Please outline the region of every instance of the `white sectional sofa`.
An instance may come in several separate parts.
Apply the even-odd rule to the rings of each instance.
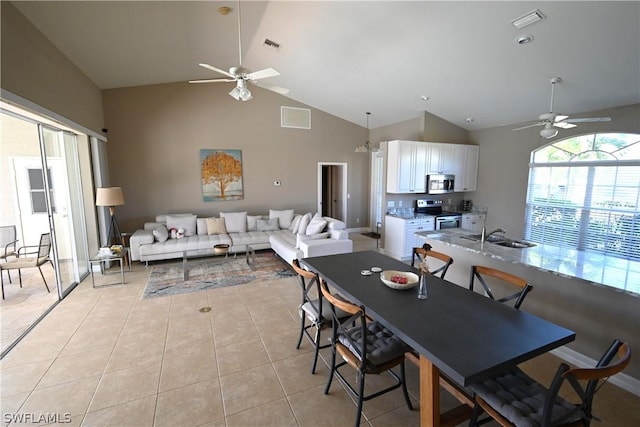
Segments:
[[[144,223],[144,228],[136,231],[130,238],[131,260],[144,262],[177,258],[181,258],[185,250],[212,248],[215,244],[228,244],[232,253],[244,252],[249,244],[254,250],[271,248],[282,258],[291,264],[294,259],[317,256],[353,252],[353,242],[349,239],[345,223],[333,218],[307,214],[294,214],[292,210],[270,210],[268,215],[249,215],[245,212],[220,213],[220,217],[198,217],[192,214],[158,215],[155,222]],[[179,238],[177,234],[185,234]]]

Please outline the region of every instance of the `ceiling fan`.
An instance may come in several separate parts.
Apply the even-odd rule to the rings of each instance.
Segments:
[[[516,131],[537,126],[544,126],[540,131],[540,136],[547,139],[555,137],[558,132],[558,128],[567,129],[575,127],[577,126],[573,123],[596,122],[607,122],[612,120],[608,117],[588,118],[576,118],[572,119],[565,115],[561,115],[553,112],[554,90],[556,84],[563,80],[559,77],[553,77],[550,79],[551,87],[551,94],[550,109],[549,113],[544,113],[539,116],[540,121],[535,123],[514,129],[512,131]]]
[[[252,95],[250,91],[247,87],[247,81],[255,85],[275,92],[284,95],[288,93],[288,89],[256,81],[258,80],[281,75],[278,71],[272,68],[268,68],[254,72],[242,67],[241,19],[240,14],[240,1],[238,0],[238,33],[239,55],[239,65],[230,68],[228,72],[205,63],[200,63],[199,66],[226,76],[227,78],[192,80],[188,82],[191,83],[236,82],[236,87],[228,93],[236,100],[245,101],[252,99]],[[230,12],[229,8],[224,7],[219,9],[219,12],[224,15]]]

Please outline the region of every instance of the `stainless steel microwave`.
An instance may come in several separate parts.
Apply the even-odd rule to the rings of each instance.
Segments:
[[[426,186],[428,194],[441,194],[454,192],[455,175],[446,174],[431,174],[426,176]]]

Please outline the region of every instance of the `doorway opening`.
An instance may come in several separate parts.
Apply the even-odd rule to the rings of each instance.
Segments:
[[[347,213],[347,201],[348,197],[347,190],[347,163],[329,162],[318,162],[318,212],[323,216],[328,216],[337,219],[346,223]]]

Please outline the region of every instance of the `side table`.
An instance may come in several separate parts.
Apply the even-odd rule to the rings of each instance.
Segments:
[[[124,263],[128,261],[129,270],[131,273],[131,262],[129,261],[129,257],[128,248],[124,247],[119,253],[114,253],[110,255],[104,256],[95,256],[89,260],[90,264],[91,275],[92,281],[92,285],[95,289],[95,284],[93,268],[93,264],[100,264],[100,269],[102,274],[105,274],[105,263],[118,261],[119,262],[121,277],[121,283],[125,285]]]

